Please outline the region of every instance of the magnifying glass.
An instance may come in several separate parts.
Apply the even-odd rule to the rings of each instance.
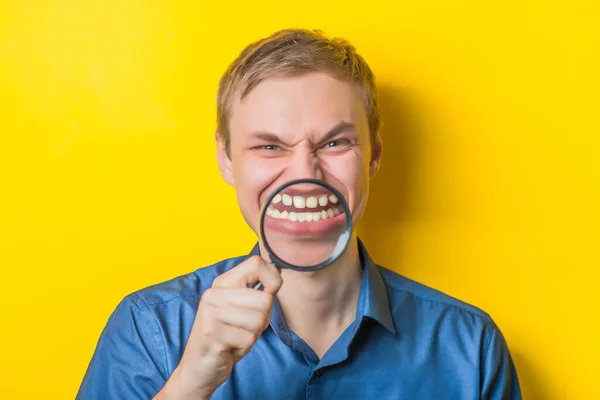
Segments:
[[[262,207],[260,215],[260,233],[263,245],[275,267],[301,271],[313,271],[323,269],[339,258],[348,245],[352,231],[352,216],[344,196],[336,189],[326,182],[314,179],[298,179],[283,184],[270,195]],[[252,287],[260,290],[263,285],[259,282]]]

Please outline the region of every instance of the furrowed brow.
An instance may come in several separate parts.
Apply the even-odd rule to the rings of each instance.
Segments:
[[[342,121],[336,125],[325,134],[320,140],[320,142],[325,142],[346,131],[351,131],[356,132],[356,129],[353,123],[346,122]],[[255,141],[261,141],[268,142],[274,144],[285,144],[283,140],[276,134],[265,131],[255,131],[250,133],[249,139]]]
[[[267,142],[273,144],[284,144],[284,143],[279,136],[273,133],[261,131],[256,131],[258,132],[251,132],[249,136],[249,140]]]
[[[345,122],[343,121],[339,123],[326,133],[320,141],[322,142],[326,142],[332,139],[336,136],[345,131],[352,131],[356,132],[356,129],[353,123]]]

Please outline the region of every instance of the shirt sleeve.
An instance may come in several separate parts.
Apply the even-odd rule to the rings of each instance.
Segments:
[[[153,319],[148,309],[141,309],[130,297],[126,297],[117,307],[110,317],[100,337],[76,398],[77,400],[124,399],[151,399],[162,387],[166,381],[166,376],[164,364],[164,343],[157,324]]]
[[[486,336],[488,344],[487,349],[483,349],[482,371],[481,394],[480,399],[485,400],[521,400],[522,397],[516,370],[506,342],[502,334],[496,325],[492,323],[492,327],[486,330]]]

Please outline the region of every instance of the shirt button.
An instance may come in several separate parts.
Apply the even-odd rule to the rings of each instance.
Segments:
[[[320,377],[321,375],[322,377],[323,373],[322,369],[317,369],[315,372],[316,375]]]

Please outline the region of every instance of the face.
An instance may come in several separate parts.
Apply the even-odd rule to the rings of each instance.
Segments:
[[[256,86],[243,100],[237,99],[233,102],[229,124],[230,132],[230,158],[226,153],[223,144],[217,134],[217,153],[221,172],[224,179],[235,187],[241,212],[249,226],[259,235],[259,221],[261,206],[279,186],[291,180],[309,178],[325,181],[338,190],[346,199],[355,223],[360,219],[368,198],[369,180],[377,171],[381,155],[381,141],[377,138],[375,146],[371,149],[368,121],[363,103],[356,89],[349,83],[335,79],[326,74],[316,72],[294,77],[280,77],[267,79]],[[289,193],[294,201],[290,207],[296,206],[295,194],[308,203],[310,196],[320,197],[329,193],[313,193],[315,188],[297,187],[297,193]],[[301,225],[288,214],[283,220],[291,226],[299,226],[306,230],[312,222],[305,222]],[[328,201],[329,208],[335,205]],[[327,225],[321,220],[320,225]]]

